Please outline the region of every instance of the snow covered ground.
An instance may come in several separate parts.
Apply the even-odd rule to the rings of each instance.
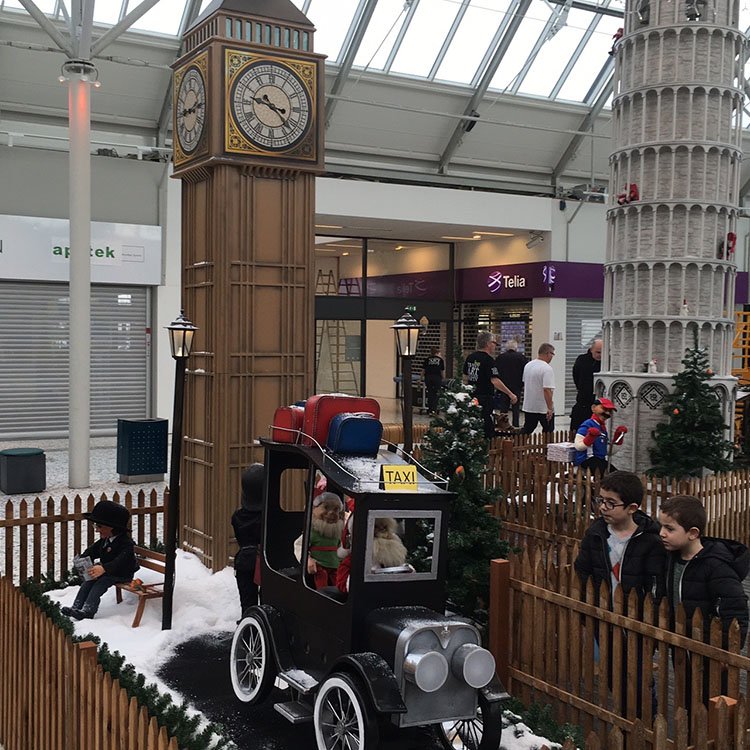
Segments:
[[[169,692],[177,703],[182,703],[183,697],[165,685],[157,676],[158,670],[172,658],[178,644],[199,636],[233,631],[240,616],[240,606],[233,571],[230,567],[212,574],[193,554],[177,552],[173,614],[173,629],[161,631],[161,600],[147,601],[141,625],[137,628],[131,628],[136,603],[135,598],[124,592],[122,604],[116,604],[114,589],[110,589],[102,599],[96,619],[73,622],[78,635],[93,633],[107,643],[111,651],[118,651],[150,682],[156,682],[162,692]],[[552,743],[534,735],[524,724],[512,723],[504,730],[501,747],[507,750],[531,750]],[[64,606],[71,606],[77,590],[76,586],[48,593],[50,598]],[[159,574],[143,568],[137,575],[146,583],[160,579]]]

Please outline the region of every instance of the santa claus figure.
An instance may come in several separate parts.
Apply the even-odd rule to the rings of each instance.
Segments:
[[[407,550],[397,532],[398,526],[396,519],[389,517],[375,518],[372,545],[372,572],[406,565]],[[353,524],[353,513],[350,513],[345,525],[338,553],[340,561],[336,577],[336,586],[344,593],[348,593],[349,587],[349,577],[351,565],[351,531]]]
[[[592,415],[580,425],[575,436],[575,443],[576,453],[574,461],[575,465],[585,469],[602,474],[609,470],[615,470],[611,463],[611,454],[622,445],[627,429],[623,424],[617,427],[611,440],[607,428],[607,422],[616,410],[614,403],[608,398],[601,397],[595,400],[592,409]]]

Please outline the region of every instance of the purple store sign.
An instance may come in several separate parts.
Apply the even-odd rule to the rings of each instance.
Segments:
[[[545,262],[461,269],[456,269],[456,301],[497,301],[515,299],[552,298],[603,299],[604,279],[602,264],[549,261]],[[409,274],[400,274],[372,277],[367,280],[367,293],[370,298],[400,298],[408,300],[449,300],[451,295],[451,277],[448,270]],[[736,304],[748,303],[748,272],[738,272],[736,284]],[[339,295],[347,296],[340,283]]]

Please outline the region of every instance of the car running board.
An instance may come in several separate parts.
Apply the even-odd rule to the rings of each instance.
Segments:
[[[308,704],[298,701],[289,701],[274,704],[274,709],[291,723],[294,724],[311,723],[313,719],[313,714],[312,707]]]

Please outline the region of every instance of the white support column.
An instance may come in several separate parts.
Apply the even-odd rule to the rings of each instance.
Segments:
[[[90,268],[91,206],[90,123],[90,82],[82,75],[72,75],[69,81],[69,131],[70,150],[69,159],[70,267],[69,296],[70,300],[69,335],[69,395],[69,485],[72,489],[89,487],[90,455]]]
[[[536,358],[539,347],[542,343],[549,343],[553,345],[556,353],[551,363],[555,376],[555,385],[554,402],[556,418],[556,429],[563,429],[567,427],[567,416],[565,412],[565,377],[568,366],[566,360],[566,346],[567,334],[566,330],[567,308],[567,300],[552,298],[534,298],[532,304],[532,351],[525,354],[531,359]]]

